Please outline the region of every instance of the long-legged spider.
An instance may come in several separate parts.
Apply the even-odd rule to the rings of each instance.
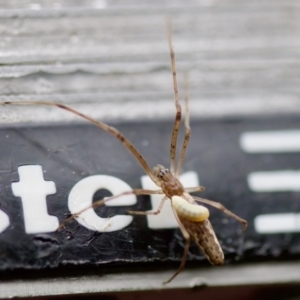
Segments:
[[[0,105],[39,105],[54,106],[68,111],[90,122],[111,134],[121,142],[137,160],[151,179],[161,189],[153,190],[138,189],[122,193],[103,200],[100,200],[93,204],[93,207],[104,205],[104,203],[112,199],[126,194],[145,195],[161,194],[164,195],[157,210],[148,212],[136,211],[128,211],[128,213],[136,215],[158,215],[167,199],[171,200],[173,212],[185,240],[185,245],[180,267],[165,283],[172,281],[183,269],[186,261],[191,239],[195,242],[205,255],[212,265],[222,265],[224,261],[224,254],[209,220],[209,212],[207,208],[196,203],[197,202],[208,204],[222,211],[243,224],[245,229],[247,226],[247,221],[239,217],[227,209],[221,204],[213,201],[189,195],[191,193],[205,190],[202,186],[185,188],[180,182],[179,177],[187,148],[190,138],[191,132],[189,124],[189,113],[188,96],[185,97],[186,114],[185,119],[185,136],[181,149],[179,159],[176,164],[176,150],[178,134],[181,122],[181,106],[179,100],[176,70],[175,57],[170,31],[168,37],[170,53],[176,112],[170,147],[170,170],[161,165],[158,165],[151,169],[145,159],[130,141],[121,133],[115,128],[81,113],[65,105],[53,102],[31,101],[0,102]],[[72,215],[71,219],[77,217],[84,210]]]

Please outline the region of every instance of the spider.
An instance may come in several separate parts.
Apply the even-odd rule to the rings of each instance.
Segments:
[[[53,102],[31,101],[0,102],[0,105],[37,105],[54,106],[72,113],[84,119],[106,131],[112,135],[124,145],[140,164],[150,178],[160,188],[156,190],[137,189],[125,192],[94,203],[93,207],[104,205],[104,203],[115,198],[126,194],[145,195],[159,194],[164,195],[157,210],[155,211],[128,211],[129,214],[136,215],[155,215],[159,214],[166,200],[170,200],[173,212],[185,240],[185,245],[180,265],[178,269],[164,284],[171,282],[184,268],[186,261],[191,240],[193,240],[207,258],[212,265],[222,265],[224,261],[224,255],[221,247],[209,220],[209,210],[205,207],[196,203],[199,202],[210,205],[222,211],[240,222],[246,228],[248,222],[227,209],[221,204],[210,200],[190,195],[189,193],[203,191],[205,187],[191,187],[185,188],[182,184],[179,179],[187,147],[189,143],[191,132],[189,121],[189,103],[187,94],[185,97],[185,136],[182,144],[178,161],[176,161],[176,152],[178,133],[180,128],[182,113],[179,99],[177,79],[175,57],[172,41],[171,30],[169,29],[168,36],[174,92],[174,99],[176,111],[175,120],[171,137],[170,152],[170,167],[169,169],[159,164],[151,169],[145,159],[132,143],[120,132],[116,129],[100,121],[94,119],[74,109],[63,104]],[[79,216],[85,209],[77,213],[72,215],[67,221]],[[60,227],[66,223],[64,222]]]

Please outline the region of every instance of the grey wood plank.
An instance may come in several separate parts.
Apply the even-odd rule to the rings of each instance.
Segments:
[[[258,114],[268,114],[299,113],[300,107],[299,91],[300,81],[299,71],[300,43],[300,7],[297,1],[209,1],[192,1],[188,4],[183,1],[132,1],[125,3],[121,1],[64,1],[55,4],[50,1],[41,1],[37,4],[28,1],[0,2],[0,32],[2,37],[0,45],[0,100],[34,99],[60,101],[71,105],[97,118],[104,120],[169,118],[173,117],[173,110],[166,107],[173,97],[165,23],[166,17],[171,17],[173,22],[173,34],[181,91],[184,72],[190,72],[192,117],[198,118]],[[12,107],[1,110],[0,122],[61,122],[74,117],[56,111],[49,113],[49,109],[34,107],[21,108]]]

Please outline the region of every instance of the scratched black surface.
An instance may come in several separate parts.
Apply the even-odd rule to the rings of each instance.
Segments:
[[[70,190],[78,181],[90,175],[106,174],[118,177],[134,188],[140,188],[140,177],[144,174],[143,170],[133,157],[118,141],[108,134],[90,125],[70,125],[52,127],[42,126],[38,128],[28,127],[6,127],[0,129],[1,150],[0,191],[0,209],[9,215],[11,224],[0,236],[0,270],[42,268],[49,266],[59,268],[60,265],[97,264],[122,262],[132,265],[133,262],[170,261],[182,259],[183,241],[180,230],[148,230],[145,217],[134,217],[134,221],[124,230],[106,233],[95,233],[84,228],[74,221],[61,232],[38,234],[25,234],[21,203],[19,198],[14,197],[11,190],[11,183],[19,180],[17,170],[19,165],[38,164],[43,167],[45,180],[55,181],[58,193],[47,197],[48,212],[63,221],[68,214],[67,197]],[[257,214],[300,211],[300,193],[254,193],[249,190],[246,179],[248,172],[263,170],[300,169],[300,153],[264,154],[247,154],[240,149],[239,142],[240,135],[246,131],[252,131],[283,129],[296,129],[300,127],[300,117],[265,118],[232,119],[197,121],[192,122],[192,136],[184,166],[183,171],[197,171],[201,184],[207,188],[202,196],[220,202],[240,216],[248,220],[250,228],[243,234],[240,224],[211,207],[211,221],[223,248],[228,262],[238,261],[267,260],[276,258],[291,259],[300,255],[300,235],[295,233],[267,235],[260,235],[254,232],[253,219]],[[126,123],[114,125],[124,133],[144,155],[151,166],[159,163],[169,166],[169,144],[172,122]],[[148,197],[140,197],[137,205],[131,207],[135,210],[147,210],[152,209]],[[196,247],[192,245],[189,260],[202,261],[206,264],[204,257]],[[104,216],[109,213],[125,211],[125,208],[109,207],[97,212]]]

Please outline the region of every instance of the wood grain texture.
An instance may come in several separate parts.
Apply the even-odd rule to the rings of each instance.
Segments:
[[[167,42],[165,19],[171,17],[173,24],[173,38],[182,95],[183,77],[185,72],[190,72],[191,118],[263,114],[299,113],[300,109],[300,8],[297,1],[215,1],[211,0],[193,1],[142,1],[64,1],[54,3],[47,1],[32,2],[28,1],[0,1],[0,100],[34,99],[59,101],[70,105],[102,120],[142,119],[171,118],[174,112],[170,103],[173,98],[173,91]],[[64,121],[72,117],[64,113],[43,108],[13,107],[1,112],[0,122],[53,121]]]

